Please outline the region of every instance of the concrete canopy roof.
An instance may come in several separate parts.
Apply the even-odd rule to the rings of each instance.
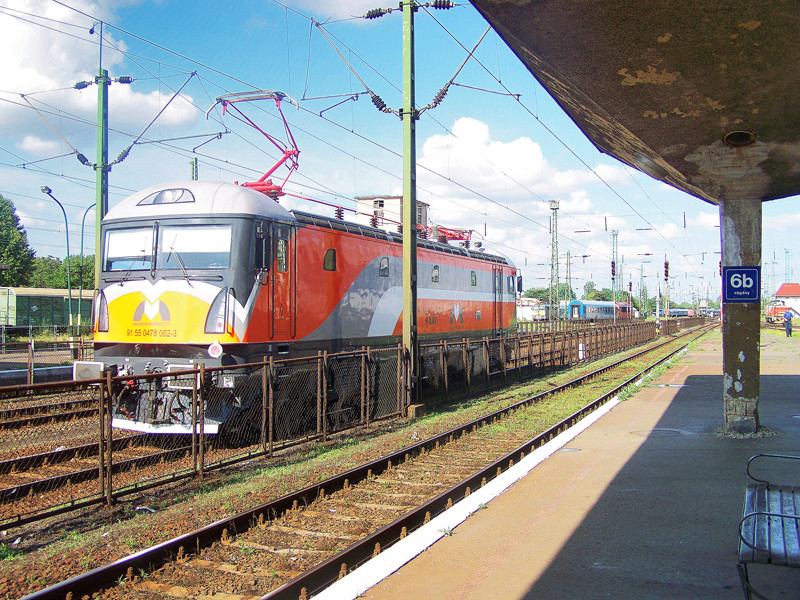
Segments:
[[[642,2],[624,0],[470,0],[522,62],[599,149],[625,163],[690,194],[716,205],[723,200],[750,199],[771,200],[800,194],[800,12],[796,0],[697,0],[690,2]]]

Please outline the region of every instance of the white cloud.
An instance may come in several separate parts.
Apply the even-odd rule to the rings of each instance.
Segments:
[[[713,212],[701,212],[694,218],[690,220],[690,224],[705,230],[709,230],[718,229],[720,224],[719,219],[719,211]]]
[[[310,12],[320,17],[329,17],[339,19],[348,18],[354,16],[363,16],[368,10],[383,6],[379,3],[377,4],[372,0],[289,0],[288,4]]]
[[[795,231],[800,227],[800,214],[784,214],[766,217],[764,218],[762,226],[763,230],[772,232]]]
[[[45,157],[54,155],[59,152],[60,146],[58,142],[53,140],[44,140],[36,136],[28,135],[21,142],[16,144],[16,147],[22,151],[36,156]]]
[[[559,170],[551,165],[544,156],[540,145],[528,137],[523,136],[507,142],[493,140],[487,123],[464,116],[454,123],[451,134],[434,135],[424,141],[417,161],[426,168],[417,172],[420,186],[439,196],[448,197],[472,197],[471,190],[476,190],[500,204],[522,206],[540,215],[547,215],[549,199],[558,199],[570,210],[588,210],[592,203],[583,188],[599,181],[590,170]],[[598,166],[596,170],[604,179],[626,177],[623,169],[611,166]],[[451,181],[458,181],[462,186],[455,186]]]
[[[11,0],[5,5],[8,10],[0,11],[0,55],[14,59],[0,61],[0,98],[9,101],[0,105],[0,127],[30,132],[31,127],[47,127],[19,95],[23,94],[58,128],[67,133],[76,126],[72,116],[93,122],[96,116],[97,93],[94,85],[79,91],[72,88],[79,81],[94,82],[99,57],[99,26],[91,35],[92,20],[76,11],[113,20],[110,9],[130,2],[101,3],[78,1],[71,3],[75,11],[47,0]],[[121,127],[142,128],[154,117],[170,96],[170,92],[142,91],[142,86],[112,83],[110,87],[111,118]],[[202,112],[191,106],[189,101],[177,99],[159,120],[163,126],[182,125]],[[113,73],[124,60],[121,52],[106,50],[103,54],[103,67]],[[126,43],[115,38],[113,28],[104,28],[103,35],[105,46],[126,50]]]

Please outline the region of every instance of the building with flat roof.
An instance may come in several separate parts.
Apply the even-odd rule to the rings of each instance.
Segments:
[[[379,228],[387,231],[398,232],[402,219],[403,196],[360,196],[355,198],[357,202],[358,210],[355,221],[360,224]],[[428,228],[428,214],[429,204],[417,200],[417,224]]]

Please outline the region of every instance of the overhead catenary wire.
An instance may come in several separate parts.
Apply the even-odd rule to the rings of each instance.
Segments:
[[[494,201],[498,206],[499,207],[505,208],[503,204],[503,203],[498,202]],[[211,160],[218,160],[218,158],[217,157],[209,156],[208,159]],[[182,55],[176,53],[172,53],[174,54],[181,57],[185,59],[188,58],[183,55]],[[228,164],[235,165],[236,165],[236,161],[229,161]],[[434,170],[429,169],[429,171],[433,174],[438,175]],[[374,141],[364,136],[363,139],[366,139],[372,143]],[[473,191],[475,190],[470,190],[469,185],[462,189]],[[160,48],[163,50],[167,50],[161,46],[158,46],[156,43],[155,46]],[[182,150],[174,148],[173,147],[173,151],[181,151],[182,153]],[[353,130],[348,130],[347,128],[343,128],[344,130],[353,132],[351,131]],[[168,144],[159,144],[164,146],[168,146]],[[487,199],[487,197],[484,193],[483,197]],[[147,41],[142,38],[138,38],[144,41]],[[219,71],[213,70],[218,73],[222,73]],[[333,147],[336,147],[336,144],[333,144]],[[368,164],[369,161],[366,161],[365,164]],[[239,165],[238,166],[242,167],[245,165]],[[229,75],[225,74],[223,74],[227,77]],[[353,155],[355,159],[355,155],[351,154],[349,155]],[[457,85],[463,85],[461,84],[454,84]],[[514,214],[512,210],[511,214]],[[247,167],[248,169],[251,167]],[[490,218],[494,218],[496,217],[492,217]],[[196,61],[192,61],[195,62],[196,64]],[[276,3],[279,4],[281,3]],[[295,12],[297,11],[292,11]],[[235,79],[237,78],[232,78]],[[538,116],[537,119],[538,121]],[[537,226],[539,225],[538,223]]]
[[[179,57],[189,60],[192,60],[179,53],[174,52],[159,45],[148,41],[127,31],[117,27],[114,28],[122,32],[131,35],[136,38],[151,44],[158,48],[169,52]],[[197,64],[198,64],[207,68],[208,68],[208,66],[203,64],[204,63],[199,63],[196,61],[191,61]],[[215,72],[220,73],[220,72],[215,69],[211,68],[211,70]],[[367,138],[366,138],[362,136],[359,136],[368,141],[372,141]],[[91,16],[90,15],[86,15],[86,13],[82,13],[81,11],[76,11],[87,16]],[[497,202],[498,206],[502,206],[502,204],[498,203]],[[435,172],[431,170],[431,172],[435,174]],[[537,225],[541,225],[537,223],[536,223]],[[236,80],[236,78],[232,79]],[[533,222],[535,223],[535,221],[531,221]],[[486,198],[485,195],[484,198]]]

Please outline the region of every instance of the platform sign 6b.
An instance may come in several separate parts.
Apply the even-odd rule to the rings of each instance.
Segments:
[[[760,294],[761,283],[760,278],[760,266],[732,266],[728,267],[723,267],[722,277],[723,281],[723,302],[730,303],[730,302],[743,303],[760,302],[761,297]]]

